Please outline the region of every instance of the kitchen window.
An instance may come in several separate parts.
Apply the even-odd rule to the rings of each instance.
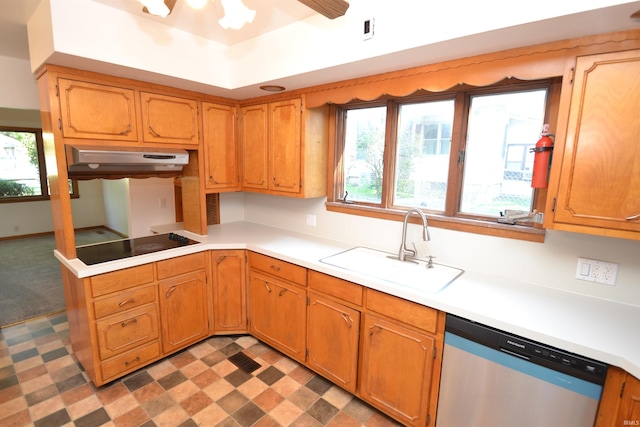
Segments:
[[[0,203],[43,200],[48,200],[49,196],[47,175],[44,157],[44,150],[41,129],[4,127],[0,127]],[[78,193],[77,182],[69,179],[69,190],[72,197],[77,197]]]
[[[385,218],[400,218],[408,208],[419,208],[429,215],[430,224],[446,228],[539,241],[543,241],[544,231],[532,225],[512,225],[497,223],[502,211],[507,209],[527,211],[542,210],[547,191],[531,189],[533,155],[529,151],[539,139],[543,124],[556,119],[550,114],[558,109],[552,100],[558,99],[559,81],[525,82],[508,80],[495,86],[482,88],[465,87],[461,90],[435,94],[427,93],[405,97],[393,97],[367,102],[353,102],[336,108],[335,170],[332,194],[328,198],[327,209],[348,213]]]

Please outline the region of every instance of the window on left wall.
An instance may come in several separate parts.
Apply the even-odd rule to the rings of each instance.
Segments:
[[[0,127],[0,203],[26,201],[49,200],[49,193],[47,175],[44,157],[44,149],[41,129],[28,128]],[[69,180],[69,192],[74,197],[78,197],[78,187],[76,181]]]

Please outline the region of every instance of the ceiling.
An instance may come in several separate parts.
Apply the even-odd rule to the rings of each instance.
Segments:
[[[155,17],[142,12],[142,6],[137,0],[81,0],[84,1],[93,1],[112,7],[192,33],[220,43],[229,46],[242,42],[317,14],[311,9],[296,0],[244,0],[245,6],[256,11],[256,16],[253,22],[239,30],[225,30],[218,24],[218,20],[224,15],[220,1],[208,2],[202,10],[195,10],[189,7],[184,0],[178,0],[171,14],[165,18]],[[23,59],[29,59],[27,32],[26,25],[33,12],[41,0],[0,0],[0,56],[5,56]]]

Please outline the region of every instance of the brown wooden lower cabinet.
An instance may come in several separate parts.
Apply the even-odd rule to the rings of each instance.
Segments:
[[[242,250],[218,250],[211,252],[211,271],[213,294],[213,332],[218,333],[231,333],[235,334],[248,332],[246,277],[246,252]]]
[[[595,427],[617,427],[640,426],[640,380],[621,369],[617,367],[611,366],[608,370],[606,379],[595,425]]]
[[[360,331],[360,312],[316,293],[311,292],[309,296],[308,325],[307,339],[308,353],[307,364],[314,370],[351,393],[356,393],[358,350]]]
[[[206,280],[205,270],[199,272],[191,273],[160,281],[158,285],[162,325],[163,351],[167,353],[174,351],[196,342],[208,336],[209,331]]]

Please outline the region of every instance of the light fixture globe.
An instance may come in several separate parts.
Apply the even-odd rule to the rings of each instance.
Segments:
[[[239,29],[243,27],[245,23],[252,23],[256,14],[255,10],[248,9],[241,0],[221,0],[221,4],[225,12],[225,16],[219,20],[219,24],[225,29],[231,28],[232,29]]]

